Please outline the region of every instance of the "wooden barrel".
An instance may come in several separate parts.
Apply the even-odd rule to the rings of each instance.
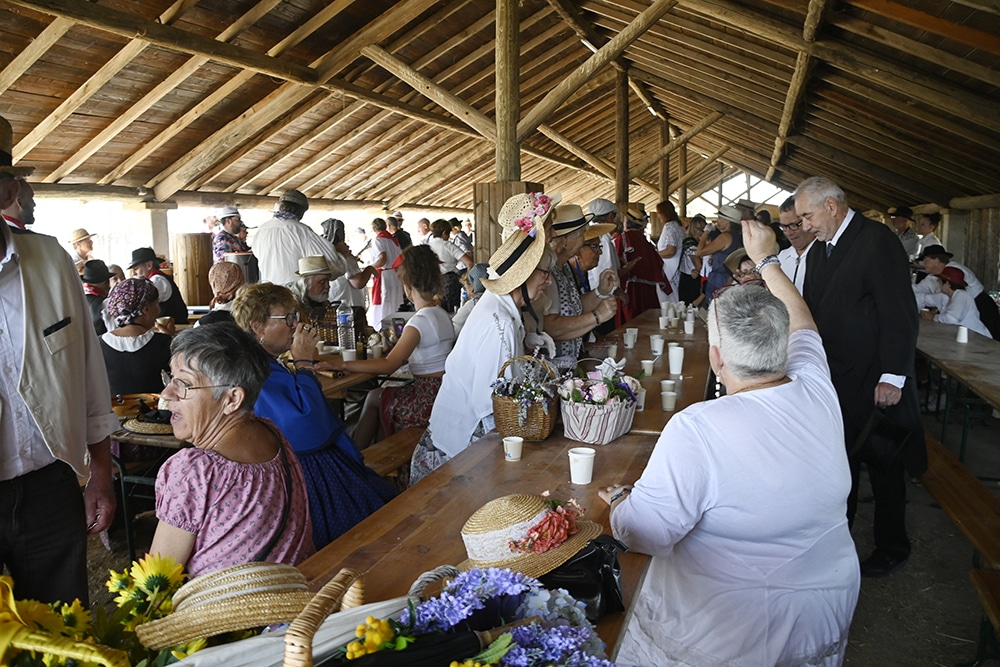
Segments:
[[[173,278],[188,306],[207,306],[213,297],[208,276],[213,261],[212,246],[212,235],[205,233],[175,234],[172,239]]]

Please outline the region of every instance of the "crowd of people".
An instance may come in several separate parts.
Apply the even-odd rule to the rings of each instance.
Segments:
[[[107,530],[114,512],[109,435],[117,425],[106,399],[117,394],[158,393],[168,402],[174,436],[193,445],[169,458],[156,481],[157,529],[149,552],[173,556],[191,575],[257,559],[297,564],[394,498],[395,490],[362,462],[364,448],[406,427],[424,428],[411,460],[410,483],[415,484],[494,428],[492,385],[509,359],[537,352],[571,368],[602,335],[667,300],[708,308],[710,365],[725,389],[724,397],[690,407],[670,419],[639,481],[606,489],[614,532],[629,548],[654,557],[620,654],[623,664],[729,664],[741,657],[754,664],[841,664],[861,576],[887,576],[906,563],[911,549],[905,526],[905,479],[927,468],[913,367],[919,317],[960,325],[990,337],[997,308],[974,275],[939,244],[936,216],[923,216],[912,233],[908,207],[894,209],[891,228],[851,210],[844,192],[828,178],[809,178],[779,207],[778,220],[745,199],[721,207],[710,224],[701,215],[684,220],[669,201],[656,206],[658,238],[647,238],[648,215],[607,201],[564,202],[558,194],[526,193],[512,196],[499,211],[500,244],[486,263],[475,264],[473,238],[458,221],[420,219],[412,236],[404,230],[402,212],[370,222],[370,240],[357,256],[346,243],[344,223],[329,218],[319,234],[302,221],[310,201],[299,191],[287,190],[248,244],[240,210],[228,205],[213,220],[212,305],[196,326],[177,331],[189,318],[184,298],[152,248],[136,248],[125,273],[93,256],[92,234],[77,229],[68,253],[55,239],[21,229],[14,214],[27,215],[26,182],[0,169],[0,299],[19,315],[0,335],[5,357],[22,365],[20,381],[8,372],[0,389],[2,441],[24,443],[0,459],[2,530],[58,532],[59,545],[44,545],[29,531],[5,543],[0,558],[17,580],[19,597],[86,600],[86,533]],[[316,372],[392,374],[406,364],[413,382],[368,392],[353,433],[327,402]],[[321,325],[348,304],[357,332],[394,332],[386,356],[317,360]],[[862,462],[867,465],[875,501],[875,550],[859,564],[851,538]],[[884,461],[864,439],[876,418],[910,432],[901,456]],[[261,274],[255,283],[230,256],[253,254]],[[90,476],[82,497],[76,478]]]

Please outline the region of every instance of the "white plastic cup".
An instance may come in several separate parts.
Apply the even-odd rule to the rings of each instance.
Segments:
[[[355,349],[347,349],[345,348],[341,350],[342,358],[344,362],[356,360],[357,353]]]
[[[658,319],[658,323],[660,330],[664,330],[668,329],[669,325],[669,320],[670,320],[669,316],[661,315]]]
[[[376,359],[382,358],[384,351],[384,346],[381,344],[373,345],[371,349],[373,358]]]
[[[664,340],[660,337],[656,337],[655,339],[651,339],[650,345],[651,347],[651,351],[654,356],[658,356],[662,355],[664,347]]]
[[[675,348],[679,346],[679,343],[675,341],[667,342],[667,346],[669,350],[670,349]]]
[[[570,467],[571,483],[577,485],[586,485],[591,483],[593,475],[593,470],[596,453],[595,449],[588,447],[574,447],[568,451]]]
[[[692,318],[688,320],[685,320],[683,324],[684,332],[686,335],[690,335],[694,334],[695,323]]]
[[[676,387],[676,381],[672,380],[661,380],[660,385],[661,392],[671,392],[675,391]]]
[[[654,360],[641,360],[641,366],[643,373],[647,376],[652,375]]]
[[[636,396],[637,400],[636,405],[636,411],[643,411],[646,395],[646,389],[641,388],[636,391]]]
[[[682,373],[684,354],[684,348],[679,346],[670,348],[668,352],[669,371],[672,376],[680,376]]]
[[[680,326],[680,319],[677,317],[672,317],[670,320],[669,325],[671,329],[678,329]]]
[[[692,324],[695,320],[695,314],[694,310],[688,310],[685,317],[685,321],[692,322]]]
[[[967,327],[963,326],[959,326],[957,331],[956,342],[961,343],[968,343],[968,331]]]
[[[665,313],[665,311],[667,311],[671,304],[671,302],[665,301],[659,301],[661,313]]]
[[[663,411],[672,411],[676,408],[677,393],[672,391],[661,392],[661,403]]]
[[[639,332],[639,329],[635,327],[630,327],[626,328],[626,333],[631,334],[637,337]]]
[[[617,358],[618,348],[618,344],[614,343],[607,346],[607,356],[613,359]]]
[[[513,436],[503,438],[504,457],[506,462],[515,462],[520,461],[522,453],[523,443],[523,438],[514,436]]]
[[[623,342],[625,349],[634,349],[636,342],[637,334],[626,331],[626,332],[623,336]]]

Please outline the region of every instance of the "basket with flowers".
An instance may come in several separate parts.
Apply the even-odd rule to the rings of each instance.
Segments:
[[[639,380],[623,374],[624,360],[617,362],[610,357],[599,363],[595,370],[582,377],[566,377],[558,384],[558,393],[562,400],[562,418],[565,437],[585,443],[605,445],[626,433],[631,427],[637,401],[636,393],[640,388]]]
[[[504,363],[493,386],[492,397],[496,429],[502,437],[518,436],[527,441],[542,441],[549,437],[554,427],[559,398],[556,392],[556,373],[547,363],[533,354],[513,358]],[[507,376],[507,368],[511,366],[511,374]]]

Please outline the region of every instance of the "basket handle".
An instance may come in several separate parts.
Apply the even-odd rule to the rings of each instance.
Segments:
[[[362,574],[356,570],[344,568],[319,591],[290,625],[285,636],[284,667],[311,667],[313,663],[312,644],[314,636],[322,623],[330,614],[342,608],[349,608],[359,605],[357,590],[362,589]],[[355,591],[354,598],[348,593]]]
[[[435,568],[420,575],[409,589],[407,596],[415,598],[422,598],[425,589],[431,584],[439,580],[447,578],[453,578],[462,573],[456,567],[449,565],[443,565]]]
[[[71,658],[81,662],[92,663],[107,667],[131,667],[127,652],[100,645],[77,641],[70,638],[57,636],[44,632],[30,630],[26,628],[22,628],[13,635],[10,646],[17,649],[42,653],[64,658]]]
[[[551,378],[555,378],[556,376],[550,365],[539,359],[531,355],[521,355],[507,360],[502,366],[497,377],[502,379],[508,366],[517,361],[531,361],[543,367],[547,372]]]

